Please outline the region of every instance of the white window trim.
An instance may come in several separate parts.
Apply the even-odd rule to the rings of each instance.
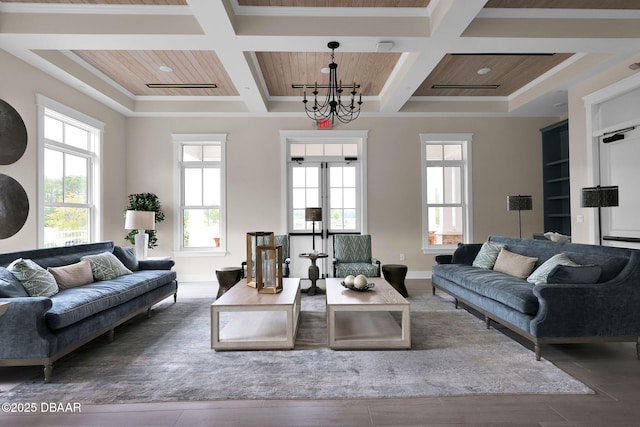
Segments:
[[[427,254],[449,252],[453,252],[457,245],[429,245],[428,240],[428,221],[426,171],[427,164],[426,157],[426,146],[428,141],[437,141],[445,144],[448,142],[463,142],[463,172],[465,175],[463,178],[463,192],[462,196],[463,204],[466,208],[463,212],[464,232],[464,243],[471,243],[473,234],[472,189],[472,171],[471,146],[473,135],[472,133],[426,133],[420,134],[421,156],[422,218],[422,253]]]
[[[225,256],[227,253],[227,226],[226,213],[227,209],[226,196],[226,151],[227,133],[212,133],[210,134],[172,134],[172,138],[174,154],[173,161],[174,193],[174,206],[178,207],[177,211],[174,217],[173,229],[174,253],[179,256],[200,256],[204,255]],[[191,142],[204,142],[220,142],[221,152],[221,168],[220,175],[221,194],[220,231],[221,243],[219,247],[203,248],[182,248],[182,229],[183,215],[181,207],[182,201],[181,152],[180,148],[183,144]]]
[[[47,144],[44,137],[44,127],[45,109],[51,110],[77,121],[80,126],[85,128],[88,126],[98,130],[98,140],[94,141],[95,145],[91,150],[92,160],[91,176],[89,177],[90,183],[88,190],[93,206],[91,210],[89,242],[101,241],[103,237],[102,204],[102,194],[103,170],[101,166],[105,123],[100,121],[40,94],[36,94],[37,116],[37,142],[38,146],[37,153],[37,198],[38,202],[37,217],[37,239],[39,248],[44,246],[44,151]],[[68,151],[82,151],[78,149]]]
[[[360,198],[359,203],[361,208],[360,229],[360,234],[367,234],[368,230],[367,209],[367,149],[368,131],[342,131],[338,130],[288,131],[284,130],[280,131],[281,141],[281,152],[283,168],[281,168],[281,194],[286,195],[282,200],[281,212],[283,212],[281,222],[283,230],[288,230],[288,216],[290,212],[290,206],[288,182],[289,145],[293,143],[347,143],[358,144],[359,148],[360,172],[359,180],[361,185]]]

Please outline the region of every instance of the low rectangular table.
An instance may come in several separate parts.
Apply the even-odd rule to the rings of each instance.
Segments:
[[[326,285],[328,345],[331,349],[407,349],[411,347],[410,319],[410,303],[383,278],[370,278],[369,281],[375,284],[373,288],[364,292],[347,289],[341,285],[343,278],[326,278]]]
[[[217,350],[261,350],[292,349],[295,343],[301,304],[300,278],[283,278],[283,291],[276,294],[258,293],[257,289],[247,286],[246,279],[240,281],[211,305],[211,348]]]

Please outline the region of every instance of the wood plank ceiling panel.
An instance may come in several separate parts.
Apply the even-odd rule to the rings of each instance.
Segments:
[[[640,10],[640,2],[637,0],[550,0],[490,0],[486,3],[485,8],[551,8],[574,9],[636,9]]]
[[[571,56],[571,54],[534,55],[528,54],[447,54],[415,92],[413,96],[507,96],[524,86]],[[466,88],[444,89],[434,89],[432,85],[498,85],[497,89],[478,89]],[[489,67],[491,71],[484,75],[478,74],[478,70]]]
[[[427,7],[431,0],[238,0],[239,6],[265,6],[288,7],[372,7],[376,8],[407,7]]]
[[[307,84],[309,88],[308,93],[310,93],[315,82],[319,84],[328,84],[329,75],[321,72],[322,68],[327,68],[331,60],[329,52],[307,52],[303,53],[295,52],[257,52],[256,56],[270,96],[302,96],[302,89],[292,89],[292,84]],[[335,61],[338,65],[337,74],[344,86],[351,86],[354,81],[361,86],[358,93],[362,92],[363,96],[378,96],[400,57],[400,53],[343,53],[335,52]]]
[[[93,51],[81,50],[74,53],[136,96],[238,96],[238,92],[214,51]],[[174,84],[216,84],[218,88],[154,88],[147,88],[147,83]],[[161,65],[171,67],[172,72],[164,72],[160,70]]]

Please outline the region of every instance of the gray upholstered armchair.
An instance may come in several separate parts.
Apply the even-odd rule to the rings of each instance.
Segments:
[[[282,245],[283,262],[282,267],[282,271],[283,277],[289,277],[290,271],[290,245],[289,234],[285,235],[274,235],[274,245]],[[241,264],[242,270],[242,277],[245,278],[247,277],[247,261],[243,261]],[[265,237],[259,236],[257,241],[258,245],[262,245],[262,244],[266,243]],[[255,271],[256,270],[252,271],[252,276],[255,277]],[[251,252],[254,254],[256,253],[255,249]],[[253,259],[253,264],[255,267],[255,259]]]
[[[372,256],[371,235],[343,235],[337,234],[333,236],[333,273],[334,277],[345,277],[348,275],[354,275],[362,274],[368,277],[380,277],[380,261]]]

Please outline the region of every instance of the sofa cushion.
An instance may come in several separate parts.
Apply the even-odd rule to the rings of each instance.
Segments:
[[[9,271],[5,267],[0,267],[0,297],[3,298],[28,297],[29,295],[19,280]]]
[[[451,263],[458,264],[472,265],[479,252],[482,247],[482,244],[473,243],[475,244],[459,244],[451,259]]]
[[[495,263],[499,253],[503,246],[503,245],[496,244],[491,242],[486,242],[482,244],[480,251],[473,261],[472,266],[481,268],[486,269],[493,269]]]
[[[46,269],[53,275],[60,290],[66,289],[91,283],[94,282],[90,261],[86,259],[76,263],[59,267],[50,267]]]
[[[550,272],[558,265],[577,266],[577,264],[570,259],[565,253],[560,253],[553,256],[546,261],[537,268],[535,270],[527,279],[528,282],[535,284],[540,284],[547,283],[547,278]]]
[[[111,252],[104,252],[100,254],[83,256],[82,259],[87,259],[90,261],[93,275],[96,281],[109,280],[116,278],[123,275],[131,274],[132,272],[124,266],[120,260]]]
[[[433,266],[433,276],[440,276],[469,290],[483,296],[499,302],[519,312],[529,315],[534,315],[538,312],[539,304],[537,297],[533,293],[534,285],[522,279],[499,272],[469,266],[449,264]]]
[[[139,268],[139,262],[135,253],[135,248],[131,247],[127,247],[115,246],[113,252],[116,257],[122,262],[125,267],[132,271],[137,271]]]
[[[11,263],[7,268],[21,283],[29,295],[33,297],[40,296],[45,297],[49,297],[56,294],[59,290],[54,277],[48,272],[30,259],[26,259],[20,258]]]
[[[176,279],[175,271],[149,270],[121,276],[111,280],[95,282],[87,285],[64,290],[51,298],[53,304],[45,316],[48,326],[52,329],[61,329],[107,309],[117,306],[164,285]]]
[[[494,270],[500,272],[523,279],[525,279],[530,275],[534,268],[538,258],[524,256],[511,252],[504,248],[502,248],[498,255],[494,266]]]
[[[548,276],[547,283],[554,284],[593,284],[597,283],[602,273],[602,268],[596,265],[580,266],[558,265],[552,270]]]
[[[374,277],[378,275],[378,267],[370,262],[368,263],[344,263],[336,264],[336,277],[345,277],[349,275],[354,275],[363,274],[368,277]]]

